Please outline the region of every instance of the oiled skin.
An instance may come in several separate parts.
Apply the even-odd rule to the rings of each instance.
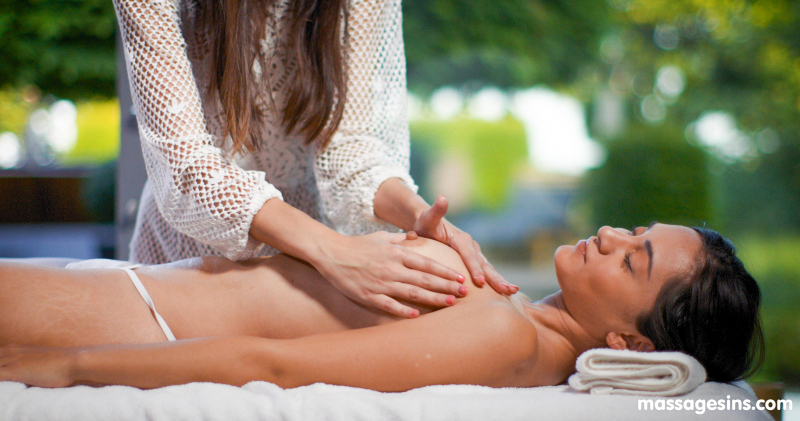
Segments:
[[[575,356],[561,350],[559,337],[545,338],[552,346],[544,352],[536,352],[542,336],[519,301],[500,295],[488,287],[480,288],[468,280],[469,293],[450,307],[435,311],[419,307],[422,316],[413,320],[404,320],[357,304],[338,292],[307,263],[282,255],[239,263],[215,257],[135,270],[178,340],[224,336],[293,339],[258,345],[275,364],[297,370],[272,379],[274,369],[260,378],[288,387],[320,381],[386,390],[403,390],[428,384],[467,383],[497,386],[528,386],[560,383],[571,372]],[[93,345],[162,343],[167,340],[123,270],[68,270],[4,264],[0,269],[0,346],[9,344],[65,347],[84,347]],[[235,384],[250,380],[257,370],[243,366],[244,377],[236,377],[233,368],[217,375],[213,364],[198,368],[186,362],[188,373],[161,381],[158,374],[139,380],[133,378],[148,367],[115,367],[116,358],[110,358],[100,370],[101,384],[129,384],[140,387],[154,387],[179,382],[203,380]],[[451,249],[437,242],[420,239],[402,244],[466,274],[460,257]],[[203,349],[196,345],[143,355],[153,357],[152,367],[175,365],[184,351],[187,358],[195,354],[206,362],[213,344]],[[348,368],[353,353],[363,360]],[[409,377],[408,372],[419,368],[421,372]],[[329,361],[320,358],[322,349]],[[416,360],[409,355],[420,352]]]
[[[307,263],[282,254],[272,257],[236,262],[217,257],[207,257],[173,264],[139,268],[135,271],[153,299],[157,309],[178,339],[230,335],[258,336],[266,338],[285,339],[378,325],[402,319],[376,309],[364,307],[345,297]],[[52,346],[82,346],[112,343],[146,343],[167,340],[125,272],[117,269],[70,270],[3,263],[0,269],[0,346],[10,344]],[[405,241],[404,246],[440,259],[463,273],[467,273],[460,260],[450,249],[428,240]],[[458,300],[460,305],[479,299],[508,300],[487,287],[479,288],[471,284],[468,296]],[[429,308],[414,306],[423,314],[430,312]]]

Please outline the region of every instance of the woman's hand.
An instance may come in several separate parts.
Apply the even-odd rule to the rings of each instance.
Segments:
[[[512,295],[520,289],[516,286],[507,283],[488,261],[482,253],[479,245],[465,232],[457,228],[444,218],[448,207],[448,202],[444,196],[439,196],[432,206],[420,214],[414,225],[413,230],[421,236],[436,240],[449,246],[459,253],[472,278],[477,285],[483,285],[487,283],[496,291],[501,294]]]
[[[397,233],[379,232],[362,236],[339,236],[334,242],[323,245],[321,254],[311,261],[315,268],[341,292],[355,301],[365,305],[378,308],[400,317],[413,318],[419,316],[419,311],[396,301],[398,299],[430,306],[440,307],[453,305],[456,297],[464,297],[468,288],[462,284],[466,279],[463,275],[429,258],[416,253],[397,244],[407,238],[405,233]]]
[[[75,348],[26,347],[13,345],[0,348],[0,381],[9,381],[20,382],[32,386],[52,388],[69,386],[73,383],[70,377],[71,372],[77,352]]]

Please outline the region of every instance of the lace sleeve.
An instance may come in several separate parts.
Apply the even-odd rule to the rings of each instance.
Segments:
[[[337,230],[346,234],[360,234],[381,230],[398,230],[394,226],[377,218],[374,213],[373,200],[380,185],[389,178],[399,178],[415,191],[417,187],[409,175],[409,136],[406,105],[405,57],[402,35],[402,17],[400,0],[351,0],[348,22],[348,42],[345,47],[348,76],[347,100],[339,129],[326,149],[316,159],[315,174],[322,199],[322,208],[328,218],[334,223]]]
[[[177,230],[215,248],[230,259],[245,258],[255,253],[261,245],[249,236],[249,228],[255,214],[268,199],[280,196],[280,192],[265,181],[263,172],[243,171],[215,146],[215,137],[208,132],[197,87],[186,52],[186,45],[182,34],[176,5],[170,0],[113,0],[120,26],[125,56],[147,172],[159,210],[167,222]]]

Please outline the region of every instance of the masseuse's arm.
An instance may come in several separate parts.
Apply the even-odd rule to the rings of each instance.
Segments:
[[[457,306],[449,311],[433,313],[423,318],[374,327],[288,340],[280,340],[251,337],[225,337],[185,340],[146,345],[114,345],[86,348],[0,348],[0,380],[16,381],[43,387],[60,387],[78,384],[107,385],[126,385],[146,389],[195,382],[214,382],[240,386],[250,381],[263,380],[288,388],[321,382],[387,391],[400,391],[432,384],[474,384],[492,386],[530,386],[530,380],[514,374],[530,372],[528,365],[537,345],[531,323],[507,306],[496,306],[480,311],[468,306]],[[504,349],[498,356],[497,349]]]
[[[438,307],[452,305],[456,298],[466,295],[466,288],[461,285],[465,280],[464,276],[434,260],[397,245],[406,238],[405,234],[380,232],[362,236],[346,236],[338,233],[282,201],[274,199],[266,202],[256,215],[251,226],[250,234],[258,240],[310,263],[339,290],[350,298],[365,305],[379,308],[402,317],[415,317],[419,315],[419,311],[400,303],[396,299],[432,305]]]
[[[414,231],[423,236],[443,243],[451,247],[459,253],[471,276],[477,285],[483,285],[488,282],[494,290],[502,294],[514,294],[520,289],[516,286],[508,284],[483,255],[477,242],[473,240],[469,234],[459,229],[444,218],[447,211],[447,200],[441,195],[431,207],[425,200],[407,187],[404,182],[396,178],[391,178],[381,184],[375,196],[374,203],[374,208],[376,216],[407,231]]]

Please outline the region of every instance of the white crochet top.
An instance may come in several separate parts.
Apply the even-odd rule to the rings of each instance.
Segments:
[[[417,189],[408,173],[409,155],[404,47],[402,37],[400,0],[350,0],[348,35],[344,46],[348,75],[348,90],[344,114],[338,131],[323,152],[316,143],[309,145],[297,136],[285,134],[280,116],[274,114],[266,99],[262,102],[267,121],[260,150],[235,157],[224,152],[231,140],[222,138],[225,119],[218,99],[203,102],[200,95],[207,87],[208,40],[198,37],[184,40],[178,8],[184,7],[184,19],[194,19],[196,4],[191,0],[114,0],[123,40],[126,61],[148,177],[140,203],[130,257],[132,261],[153,264],[212,254],[238,259],[276,253],[248,235],[255,214],[268,199],[279,198],[342,233],[361,234],[381,230],[398,230],[374,216],[373,200],[378,187],[389,178],[401,178],[410,188]],[[256,73],[268,78],[277,107],[281,111],[286,97],[285,82],[291,74],[294,62],[286,59],[283,15],[291,0],[274,5],[262,45],[269,61],[265,72],[256,64]]]

